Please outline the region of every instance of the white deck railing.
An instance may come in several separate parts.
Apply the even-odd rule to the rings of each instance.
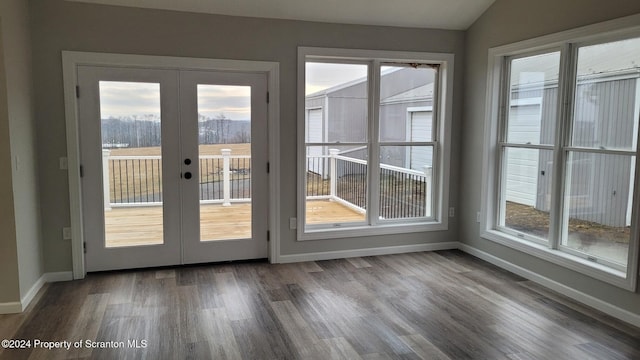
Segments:
[[[162,171],[161,156],[111,156],[111,150],[103,149],[103,160],[104,205],[107,210],[114,207],[149,206],[162,204]],[[361,213],[366,212],[367,161],[346,156],[337,149],[329,149],[329,155],[307,156],[307,199],[330,199]],[[387,218],[424,216],[431,213],[432,199],[432,167],[426,165],[422,171],[384,164],[380,164],[381,216]],[[219,203],[227,207],[234,202],[247,202],[251,200],[251,157],[247,155],[232,155],[230,149],[222,149],[220,155],[203,155],[199,157],[199,169],[200,199],[201,203]]]

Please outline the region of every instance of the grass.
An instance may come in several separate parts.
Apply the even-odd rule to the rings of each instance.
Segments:
[[[544,211],[538,210],[533,207],[512,202],[506,202],[506,208],[505,225],[510,228],[526,233],[546,238],[548,237],[549,223],[549,213]],[[569,218],[569,233],[578,233],[582,237],[592,240],[599,240],[621,243],[629,243],[630,235],[630,227],[615,227],[578,219]]]

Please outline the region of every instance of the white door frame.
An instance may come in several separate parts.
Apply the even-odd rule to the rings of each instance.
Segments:
[[[77,67],[81,65],[159,69],[228,71],[263,73],[267,75],[269,97],[268,120],[269,163],[270,167],[269,182],[269,229],[270,233],[269,258],[270,263],[279,263],[280,249],[280,206],[279,115],[279,63],[275,62],[172,57],[64,51],[62,53],[68,168],[71,228],[72,242],[73,279],[81,279],[85,277],[83,225],[81,196],[79,130],[78,107],[76,95],[77,77]]]

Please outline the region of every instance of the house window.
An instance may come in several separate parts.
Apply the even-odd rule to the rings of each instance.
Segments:
[[[568,39],[545,50],[539,43],[533,51],[517,44],[491,50],[490,57],[493,62],[488,102],[489,110],[487,141],[491,144],[486,152],[484,210],[482,236],[628,289],[635,289],[638,239],[636,188],[638,124],[640,119],[640,38],[631,36],[620,40]]]
[[[444,210],[448,204],[448,167],[452,77],[452,55],[443,54],[403,53],[310,48],[299,48],[299,123],[305,128],[299,130],[300,157],[299,162],[299,189],[298,232],[300,240],[438,230],[447,229],[447,218]]]

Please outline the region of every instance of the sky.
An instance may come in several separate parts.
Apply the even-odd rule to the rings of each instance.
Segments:
[[[152,115],[157,119],[160,114],[160,86],[156,83],[128,82],[100,81],[101,118],[109,118],[136,117],[141,118],[147,115]],[[226,118],[234,120],[250,120],[250,86],[198,85],[198,112],[206,117],[212,118],[223,113]],[[309,94],[358,79],[364,78],[367,73],[367,66],[358,64],[339,64],[313,63],[309,62],[306,68],[306,81],[305,94]]]
[[[343,83],[347,83],[354,80],[365,78],[367,74],[367,66],[360,64],[342,64],[318,63],[308,62],[306,65],[306,79],[305,96]]]
[[[121,82],[100,81],[101,118],[117,117],[136,117],[140,118],[146,115],[154,115],[156,119],[160,114],[160,86],[156,83]],[[227,118],[234,120],[250,120],[250,86],[198,85],[198,112],[206,117],[212,118],[222,114]]]

